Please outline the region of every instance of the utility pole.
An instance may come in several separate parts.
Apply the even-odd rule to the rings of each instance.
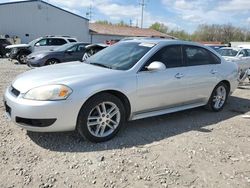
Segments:
[[[141,0],[139,4],[141,7],[141,28],[143,28],[143,20],[144,12],[144,8],[146,5],[145,0]]]
[[[90,19],[88,20],[91,21],[93,12],[92,10],[93,8],[92,9],[92,4],[91,4],[87,13],[86,12],[86,16]]]

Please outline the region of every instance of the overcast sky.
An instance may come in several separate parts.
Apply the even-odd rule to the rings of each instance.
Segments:
[[[193,32],[199,24],[205,23],[208,24],[225,24],[230,23],[236,26],[242,27],[250,29],[250,0],[145,0],[146,4],[144,15],[144,27],[148,27],[153,23],[157,21],[163,23],[172,28],[179,29],[183,29],[189,32]],[[140,27],[141,15],[141,8],[139,5],[140,0],[75,0],[47,0],[45,1],[83,16],[86,17],[86,13],[91,5],[93,9],[92,21],[101,20],[107,20],[115,23],[121,20],[125,21],[125,23],[129,24],[131,19],[133,25],[138,24]],[[0,3],[8,2],[14,0],[0,0]]]

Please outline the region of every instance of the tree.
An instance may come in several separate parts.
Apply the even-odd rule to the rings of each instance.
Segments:
[[[97,20],[99,21],[95,21],[95,23],[100,24],[112,25],[112,23],[106,20]]]
[[[167,33],[168,31],[168,27],[165,25],[161,23],[157,22],[156,22],[149,27],[150,28],[163,33]]]

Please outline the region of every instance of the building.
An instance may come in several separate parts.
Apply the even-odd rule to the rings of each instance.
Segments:
[[[126,37],[152,37],[169,38],[173,39],[176,38],[152,29],[142,29],[137,27],[121,26],[106,24],[90,23],[89,27],[90,29],[90,42],[93,43],[102,43],[106,41],[115,40],[119,40]]]
[[[250,47],[250,42],[241,42],[237,41],[233,41],[229,43],[231,47]]]
[[[89,21],[85,18],[60,8],[43,1],[39,0],[31,0],[29,1],[24,1],[5,3],[0,4],[0,35],[8,35],[11,37],[18,36],[21,40],[22,43],[26,43],[34,39],[42,36],[53,35],[58,35],[76,37],[80,41],[89,42]]]

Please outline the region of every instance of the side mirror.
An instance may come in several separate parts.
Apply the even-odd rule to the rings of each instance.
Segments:
[[[162,64],[164,63],[157,61],[152,62],[148,67],[145,67],[150,71],[162,71],[166,70],[166,68],[165,64]]]
[[[243,56],[243,54],[241,54],[237,57],[242,58]]]
[[[40,43],[36,43],[35,45],[36,47],[40,47]]]

